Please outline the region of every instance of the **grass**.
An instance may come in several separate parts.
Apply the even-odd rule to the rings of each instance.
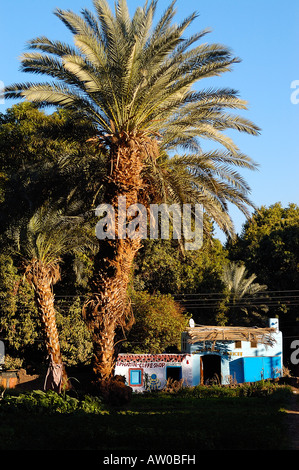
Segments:
[[[116,451],[187,452],[206,450],[288,450],[283,406],[288,398],[288,390],[283,388],[264,393],[251,393],[241,396],[210,391],[202,397],[203,390],[195,386],[194,390],[177,393],[155,393],[143,395],[134,394],[130,404],[119,408],[113,408],[105,405],[98,399],[89,396],[79,400],[73,397],[61,397],[53,393],[34,392],[18,395],[6,394],[0,403],[0,450],[79,450]]]

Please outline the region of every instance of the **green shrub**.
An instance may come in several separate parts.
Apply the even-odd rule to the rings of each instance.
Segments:
[[[87,395],[81,399],[70,396],[66,394],[60,395],[53,391],[49,391],[45,392],[37,390],[36,391],[25,393],[18,395],[4,395],[0,403],[1,407],[12,410],[22,410],[37,413],[42,413],[51,414],[55,413],[68,414],[78,412],[90,413],[97,414],[103,410],[103,405],[102,400],[98,397],[94,397]]]

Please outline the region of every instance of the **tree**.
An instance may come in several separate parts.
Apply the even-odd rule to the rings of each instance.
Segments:
[[[243,260],[250,271],[257,273],[258,282],[267,284],[268,288],[273,291],[293,290],[297,289],[299,281],[299,207],[295,204],[290,204],[285,208],[279,202],[268,207],[263,206],[257,209],[249,220],[244,225],[241,233],[234,241],[227,244],[230,260]]]
[[[34,289],[36,304],[43,330],[45,343],[50,362],[49,371],[49,377],[47,381],[47,387],[60,391],[62,387],[66,389],[70,386],[62,358],[58,332],[56,322],[53,287],[60,278],[60,270],[61,256],[86,244],[88,239],[88,232],[82,229],[82,219],[78,217],[65,216],[62,211],[52,206],[48,203],[40,207],[29,219],[25,217],[17,224],[10,227],[6,237],[11,240],[12,252],[18,260],[18,266],[28,282]]]
[[[127,337],[127,341],[123,343],[123,350],[132,353],[147,353],[156,354],[164,352],[173,347],[176,351],[180,350],[181,340],[181,334],[188,325],[188,316],[180,304],[175,301],[170,295],[154,294],[150,294],[146,292],[140,292],[132,290],[130,293],[135,320],[135,322]]]
[[[0,116],[0,223],[0,233],[4,232],[13,221],[21,219],[24,213],[35,210],[50,198],[54,201],[64,199],[66,202],[70,195],[75,193],[78,200],[87,201],[90,209],[90,201],[100,192],[103,164],[99,152],[94,153],[90,145],[86,142],[91,135],[89,125],[78,114],[65,110],[59,110],[51,114],[38,110],[35,104],[25,102],[15,105]]]
[[[5,359],[10,358],[10,361],[15,361],[22,364],[25,357],[31,354],[33,348],[36,355],[39,345],[37,327],[39,320],[34,298],[33,289],[28,284],[23,282],[22,276],[14,265],[12,257],[5,253],[1,253],[0,258],[0,329],[1,339],[5,344]]]
[[[218,324],[219,310],[223,297],[223,283],[221,279],[223,266],[229,262],[226,251],[219,240],[215,239],[212,230],[204,236],[202,249],[198,250],[182,251],[177,240],[145,240],[135,259],[134,268],[133,284],[136,291],[146,291],[151,294],[170,294],[179,302],[198,324]]]
[[[160,292],[165,294],[180,295],[197,293],[202,292],[209,292],[214,289],[219,290],[221,282],[219,282],[222,273],[223,265],[228,262],[227,253],[219,240],[214,237],[213,229],[211,224],[206,224],[206,229],[203,235],[202,245],[200,250],[185,250],[181,248],[180,241],[171,239],[167,240],[155,239],[157,240],[145,240],[135,259],[134,266],[134,285],[136,290],[145,290],[151,293]]]
[[[57,327],[59,331],[59,336],[61,349],[64,362],[68,367],[74,366],[78,368],[83,365],[89,365],[92,357],[92,344],[89,331],[82,317],[82,300],[79,295],[75,297],[67,298],[56,298],[55,305]]]
[[[107,156],[106,173],[104,180],[104,202],[113,206],[118,221],[118,197],[125,197],[126,208],[140,202],[146,207],[152,202],[200,203],[221,228],[229,234],[233,234],[233,225],[226,206],[230,201],[247,214],[250,203],[248,185],[234,167],[255,168],[255,163],[248,157],[242,154],[232,140],[222,132],[229,128],[257,136],[259,129],[251,122],[226,110],[246,109],[246,102],[238,97],[235,90],[223,89],[195,91],[192,87],[201,79],[219,75],[231,69],[232,65],[240,61],[227,48],[217,44],[200,44],[192,48],[208,31],[201,31],[188,38],[183,37],[186,30],[197,16],[193,13],[179,25],[172,25],[175,1],[171,4],[153,28],[153,20],[157,2],[153,0],[138,8],[131,19],[125,0],[118,0],[114,15],[106,0],[94,0],[95,13],[84,9],[81,17],[70,11],[56,10],[56,14],[73,34],[75,47],[42,36],[29,42],[30,51],[22,56],[22,70],[52,77],[55,82],[18,84],[6,88],[5,97],[22,97],[41,106],[52,105],[78,111],[90,122],[94,129],[94,145]],[[116,329],[125,328],[130,311],[127,290],[134,258],[141,245],[140,237],[121,236],[121,226],[116,223],[114,238],[101,240],[100,249],[95,261],[92,298],[85,304],[84,315],[92,333],[94,345],[94,371],[99,380],[110,379],[115,363],[114,344]],[[199,138],[212,140],[225,149],[208,152],[202,152]],[[180,148],[187,154],[173,156]]]
[[[252,273],[249,277],[245,265],[231,262],[223,267],[222,280],[226,288],[227,296],[226,301],[227,311],[227,315],[230,323],[235,325],[248,324],[258,321],[262,321],[265,319],[261,314],[262,310],[266,311],[268,310],[264,302],[260,303],[256,298],[256,295],[267,290],[267,285],[261,285],[255,282],[257,276]],[[257,305],[254,304],[256,299]]]

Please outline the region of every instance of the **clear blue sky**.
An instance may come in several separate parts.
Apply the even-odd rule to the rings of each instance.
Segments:
[[[249,110],[241,113],[256,123],[262,130],[261,136],[257,137],[242,135],[236,132],[231,134],[241,150],[260,164],[259,172],[242,172],[252,189],[251,198],[257,206],[272,204],[279,201],[285,206],[292,202],[299,204],[299,104],[291,103],[291,95],[295,90],[291,89],[291,83],[299,79],[299,0],[289,0],[285,2],[278,0],[211,0],[207,1],[177,0],[177,22],[196,10],[199,15],[189,30],[189,34],[208,27],[213,31],[205,37],[205,41],[222,43],[231,48],[236,55],[242,59],[242,63],[236,65],[231,73],[227,73],[216,79],[203,81],[200,86],[232,87],[240,91],[240,97],[248,101]],[[71,36],[66,28],[53,13],[55,8],[70,9],[78,13],[83,8],[92,9],[92,0],[15,0],[11,2],[2,2],[0,18],[0,32],[1,56],[0,81],[7,85],[15,82],[40,79],[19,71],[19,57],[25,49],[26,40],[42,35],[71,43]],[[237,231],[241,230],[245,218],[234,208],[231,212]],[[129,9],[133,12],[137,6],[143,4],[143,0],[128,0]],[[170,2],[164,0],[160,0],[157,18]],[[0,106],[0,112],[3,112],[14,103],[8,100]]]

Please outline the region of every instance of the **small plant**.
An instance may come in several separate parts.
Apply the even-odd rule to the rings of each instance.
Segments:
[[[182,379],[178,381],[171,378],[169,378],[166,383],[162,390],[163,392],[172,393],[176,393],[180,391],[184,386],[185,381],[186,380]]]
[[[282,376],[285,377],[290,377],[292,376],[291,372],[287,367],[283,366],[282,371]]]

